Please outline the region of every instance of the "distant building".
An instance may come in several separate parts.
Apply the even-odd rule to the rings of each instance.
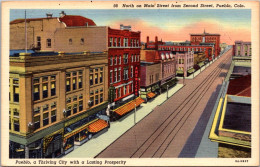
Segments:
[[[66,54],[60,52],[59,54],[53,53],[18,53],[10,56],[9,99],[10,108],[9,109],[9,138],[10,142],[9,147],[9,158],[55,158],[72,151],[75,145],[80,145],[87,141],[96,133],[110,126],[106,111],[108,104],[108,75],[107,52],[96,53]]]
[[[194,61],[194,56],[193,52],[173,52],[174,57],[176,60],[177,61],[176,66],[176,70],[177,68],[176,74],[179,74],[184,76],[187,77],[188,71],[193,69]]]
[[[235,45],[233,45],[233,56],[251,56],[251,42],[235,41]]]
[[[176,82],[175,78],[176,74],[176,59],[175,59],[173,54],[169,51],[146,50],[145,50],[141,50],[141,83],[140,87],[141,97],[144,99],[151,98],[152,95],[154,96],[154,94],[149,94],[151,92],[156,94],[160,93],[165,90],[167,90],[167,84],[169,88],[170,87],[173,86]]]
[[[159,37],[155,36],[155,41],[149,41],[149,36],[147,36],[146,47],[146,49],[153,49],[158,50],[158,46],[160,45],[164,45],[166,43],[162,41],[163,40],[159,41],[158,42],[158,38]]]
[[[190,37],[191,45],[201,45],[214,44],[213,54],[215,57],[219,55],[221,50],[220,47],[220,34],[214,34],[206,33],[204,29],[204,32],[201,34],[190,34]]]
[[[190,51],[198,53],[199,52],[204,53],[206,58],[206,59],[211,61],[213,57],[212,57],[213,55],[214,45],[188,45],[188,42],[187,45],[179,45],[181,44],[175,45],[177,44],[173,45],[160,45],[158,46],[158,50],[165,50],[177,52],[190,52]]]
[[[220,44],[221,52],[222,52],[226,49],[228,45],[226,43],[222,43]]]

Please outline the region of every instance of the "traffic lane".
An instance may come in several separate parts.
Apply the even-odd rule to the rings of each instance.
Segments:
[[[158,107],[150,114],[135,126],[132,128],[113,143],[97,156],[98,158],[111,157],[130,157],[147,139],[147,138],[151,136],[160,125],[168,116],[171,112],[172,108],[174,111],[183,101],[195,87],[197,87],[213,69],[215,67],[223,60],[225,56],[223,56],[212,64],[199,75],[192,80],[185,80],[185,86],[162,105]],[[171,102],[171,105],[164,105]]]

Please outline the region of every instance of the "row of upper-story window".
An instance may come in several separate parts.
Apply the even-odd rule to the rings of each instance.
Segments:
[[[155,76],[155,81],[154,79],[154,75],[153,74],[149,76],[149,79],[150,83],[148,84],[153,84],[155,82],[159,81],[159,73],[156,73]]]
[[[115,89],[115,99],[117,99],[125,96],[129,94],[132,94],[134,90],[134,88],[133,83],[129,83],[129,84],[123,86]]]
[[[204,39],[209,40],[217,40],[217,37],[213,37],[208,36],[204,37],[192,37],[192,41],[199,40],[204,40],[202,39],[206,40]]]
[[[121,70],[121,67],[117,68],[114,68],[114,70],[110,70],[110,75],[109,73],[110,81],[111,84],[114,83],[120,82],[122,79],[121,77],[123,76],[123,81],[124,80],[128,80],[129,78],[129,69],[130,71],[130,78],[133,78],[134,74],[134,70],[132,65],[130,68],[130,69],[127,67],[123,68],[123,70]],[[123,73],[123,75],[121,74]]]
[[[140,43],[139,45],[139,39],[130,38],[132,39],[126,38],[114,37],[110,37],[109,40],[109,47],[139,47]]]
[[[194,61],[193,57],[191,57],[187,59],[187,63],[192,63]],[[178,59],[178,64],[184,64],[184,59]]]
[[[163,67],[163,72],[166,73],[174,73],[175,71],[174,70],[175,64],[165,64]]]
[[[50,38],[46,39],[46,46],[47,48],[51,48],[52,46],[52,40],[53,39]],[[41,45],[41,37],[39,36],[37,36],[36,41],[37,47],[39,47],[40,49]],[[84,45],[85,41],[85,39],[84,38],[80,38],[79,44],[80,43],[82,45]],[[71,45],[73,44],[73,39],[71,38],[68,39],[68,44]]]
[[[33,80],[33,101],[36,101],[56,96],[56,75],[49,75],[51,76],[34,77]],[[82,70],[78,70],[80,71],[67,72],[66,75],[66,92],[75,91],[73,90],[81,89],[83,86]],[[100,84],[104,83],[103,82],[103,67],[98,68],[90,69],[89,80],[89,84],[90,86]],[[11,85],[11,80],[9,80],[9,101],[12,102],[19,102],[19,79],[17,78],[13,78],[12,81],[13,81]]]
[[[192,48],[188,47],[190,48],[184,47],[159,47],[159,50],[164,50],[179,51],[193,51],[194,53],[194,51],[198,52],[201,51],[199,52],[206,51],[206,48],[196,48],[198,47],[194,48]]]
[[[140,55],[132,54],[131,57],[129,57],[129,55],[128,54],[124,54],[123,57],[123,64],[128,64],[129,62],[129,61],[133,63],[135,62],[139,62],[140,60]],[[120,54],[119,56],[115,55],[116,56],[110,56],[110,66],[117,65],[121,65],[122,63],[122,57]],[[128,59],[130,58],[130,60]]]

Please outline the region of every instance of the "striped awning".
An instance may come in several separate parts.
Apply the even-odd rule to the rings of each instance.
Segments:
[[[136,98],[136,99],[129,102],[125,104],[114,110],[113,111],[119,115],[121,116],[129,112],[135,108],[135,104],[136,104],[136,108],[137,107],[143,103],[145,101],[140,97]]]
[[[98,120],[99,119],[94,119],[94,120],[76,129],[71,132],[66,134],[65,136],[64,134],[64,140],[68,139],[69,138],[82,131],[88,128],[89,125],[94,122]]]
[[[204,62],[201,62],[198,64],[201,68],[204,64]]]
[[[196,69],[192,68],[188,70],[188,73],[191,73],[195,71],[195,70]]]
[[[89,132],[96,133],[102,130],[107,127],[108,127],[108,124],[105,120],[99,119],[98,120],[92,123],[88,126],[88,130]]]
[[[148,92],[150,93],[147,93],[147,97],[149,98],[153,98],[156,94],[152,92]]]

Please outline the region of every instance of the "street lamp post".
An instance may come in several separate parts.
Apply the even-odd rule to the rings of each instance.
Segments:
[[[136,124],[136,104],[135,102],[135,106],[134,119],[134,124]]]
[[[169,85],[167,85],[167,100],[169,98],[168,95]]]

